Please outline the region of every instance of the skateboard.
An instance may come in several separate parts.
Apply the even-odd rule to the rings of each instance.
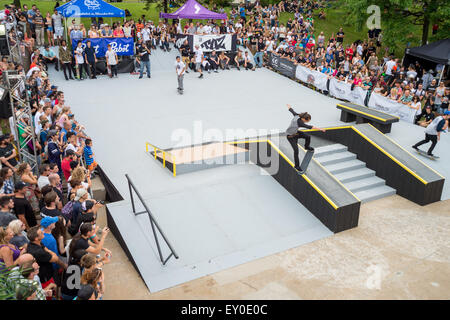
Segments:
[[[300,175],[303,175],[306,171],[312,158],[314,154],[314,151],[306,151],[306,153],[300,165],[300,169],[297,173]]]
[[[428,155],[427,152],[424,151],[420,149],[415,149],[417,153],[430,159],[434,160],[439,159],[439,156],[434,155],[432,156]]]

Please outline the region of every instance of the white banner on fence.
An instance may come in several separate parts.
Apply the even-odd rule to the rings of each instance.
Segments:
[[[369,100],[368,107],[387,113],[391,115],[398,116],[401,120],[413,123],[415,118],[416,110],[409,107],[408,106],[385,97],[376,93],[372,93],[372,94]]]
[[[226,34],[224,35],[194,35],[193,39],[193,43],[194,49],[196,45],[205,52],[210,52],[214,50],[219,51],[233,51],[232,42],[232,34]]]
[[[339,81],[334,78],[330,79],[329,89],[331,95],[337,98],[346,100],[356,104],[363,105],[367,94],[367,90],[360,87],[355,87],[351,91],[351,84],[343,81]]]
[[[302,81],[303,82],[308,83],[313,85],[317,88],[321,90],[327,90],[327,79],[328,81],[327,75],[324,74],[315,70],[312,70],[305,67],[299,65],[296,69],[296,78]]]

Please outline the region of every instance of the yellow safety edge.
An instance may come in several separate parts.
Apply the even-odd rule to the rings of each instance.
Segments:
[[[432,168],[430,167],[412,154],[400,145],[395,141],[386,135],[382,133],[382,132],[372,125],[373,124],[368,123],[369,125],[382,134],[391,141],[391,142],[395,144],[406,152],[412,157],[414,158],[425,166],[432,171],[438,175],[442,178],[445,179],[445,177],[443,176],[438,172]]]
[[[146,152],[149,152],[149,146],[153,148],[154,149],[155,157],[155,161],[157,157],[156,151],[158,151],[162,153],[163,155],[163,167],[165,167],[165,156],[166,154],[170,155],[172,159],[173,169],[173,175],[175,178],[176,174],[176,166],[175,157],[169,152],[157,147],[154,145],[148,142],[146,142]]]
[[[361,111],[350,107],[339,104],[336,105],[346,109],[352,110],[361,114],[363,114],[368,116],[379,120],[385,122],[387,122],[387,120],[383,119],[373,115]],[[394,116],[390,115],[389,116],[399,119],[399,117]],[[377,110],[375,110],[378,112],[381,112]],[[383,113],[382,111],[381,113]]]
[[[426,181],[409,168],[407,167],[402,163],[382,148],[369,138],[353,126],[352,129],[364,138],[382,152],[408,172],[415,177],[420,181],[426,185],[428,182]]]
[[[339,180],[332,174],[318,161],[313,157],[312,160],[317,164],[329,175],[336,181],[347,191],[355,198],[359,201],[362,201],[352,192]],[[298,145],[299,147],[306,152],[306,151],[299,143]]]
[[[407,171],[420,181],[425,184],[429,183],[426,181],[409,168],[407,167],[402,163],[390,154],[383,149],[369,138],[358,130],[353,126],[347,126],[349,127],[339,127],[341,128],[350,128],[360,135],[365,139],[372,144],[386,155],[392,160],[398,164],[404,169]],[[337,129],[338,127],[333,127],[331,128],[325,128],[325,130]],[[320,130],[314,129],[310,129],[306,131],[318,131]],[[432,170],[438,174],[442,177],[441,175],[434,170],[430,168]],[[406,151],[406,150],[402,148],[402,149]],[[414,157],[414,158],[418,160],[418,159]]]
[[[290,159],[288,159],[286,155],[276,146],[274,145],[272,141],[266,139],[264,140],[251,140],[235,141],[227,142],[225,143],[232,144],[252,143],[263,142],[267,142],[293,167],[295,166]],[[322,196],[336,211],[338,207],[321,189],[315,184],[304,174],[300,175]]]

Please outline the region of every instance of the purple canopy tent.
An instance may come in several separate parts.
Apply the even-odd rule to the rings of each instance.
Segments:
[[[206,19],[223,20],[227,20],[227,13],[222,14],[211,11],[207,9],[201,5],[195,0],[188,0],[183,6],[173,13],[166,13],[160,12],[160,18],[173,19]]]

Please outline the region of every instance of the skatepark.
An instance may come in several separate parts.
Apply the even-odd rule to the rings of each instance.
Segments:
[[[96,141],[95,152],[104,174],[122,200],[107,204],[108,222],[117,241],[111,244],[122,247],[120,268],[132,268],[133,281],[139,284],[143,298],[197,298],[181,289],[198,285],[203,289],[196,293],[200,298],[228,298],[271,299],[270,291],[281,293],[277,298],[324,298],[320,291],[329,286],[336,288],[327,295],[332,298],[345,291],[349,297],[358,293],[368,298],[385,297],[383,292],[367,288],[367,268],[378,265],[383,282],[399,291],[399,296],[415,296],[400,286],[394,274],[404,266],[417,264],[422,272],[432,265],[441,271],[448,262],[443,239],[448,238],[448,210],[444,203],[450,196],[450,188],[445,180],[450,172],[450,165],[443,160],[449,152],[450,141],[445,133],[434,152],[442,158],[437,160],[421,157],[410,147],[423,137],[423,128],[402,121],[393,123],[390,133],[384,135],[369,124],[341,121],[341,111],[335,107],[342,101],[327,97],[265,68],[254,71],[222,71],[217,74],[206,74],[201,80],[192,72],[185,76],[183,96],[176,93],[176,77],[173,65],[176,54],[157,51],[151,55],[152,79],[138,79],[136,75],[120,74],[118,79],[100,78],[92,85],[89,80],[67,84],[60,73],[49,74],[71,101],[71,108]],[[290,103],[297,112],[309,112],[312,116],[311,124],[328,129],[325,134],[311,132],[315,154],[305,175],[298,175],[292,165],[293,155],[284,133],[292,117],[285,105]],[[126,173],[168,241],[155,242],[148,214],[133,215],[132,201],[136,203],[136,212],[145,211],[137,196],[131,199]],[[287,278],[311,285],[308,293],[286,286]],[[259,290],[241,288],[240,277],[260,284]],[[443,290],[447,284],[431,279],[428,290]],[[263,157],[278,165],[273,172]],[[163,264],[159,256],[167,257],[174,251],[178,259],[174,255]],[[398,276],[415,276],[410,268]],[[300,160],[305,153],[300,147]],[[436,278],[443,280],[444,271]],[[99,125],[99,120],[111,125]],[[372,149],[362,148],[367,143]]]

